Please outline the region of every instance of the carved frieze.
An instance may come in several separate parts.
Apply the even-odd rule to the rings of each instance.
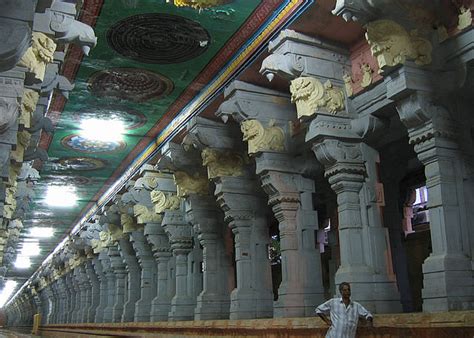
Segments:
[[[248,141],[248,154],[252,155],[262,151],[273,151],[280,152],[285,150],[285,137],[283,129],[274,125],[274,124],[271,120],[268,127],[264,127],[258,120],[250,119],[241,122],[241,130],[243,134],[243,141]]]
[[[103,251],[105,249],[110,246],[112,246],[115,244],[110,232],[108,231],[101,231],[99,234],[99,239],[95,239],[91,240],[92,248],[94,253],[99,253]]]
[[[351,75],[346,73],[346,74],[343,75],[343,79],[345,87],[346,93],[347,96],[349,97],[353,95],[353,90],[352,86],[353,84],[353,80],[351,76]]]
[[[243,176],[243,169],[244,161],[243,157],[235,153],[218,151],[217,149],[206,148],[201,152],[201,156],[203,161],[202,165],[207,167],[208,174],[208,178],[211,179],[222,176]]]
[[[372,84],[373,78],[372,80],[372,75],[373,71],[370,65],[365,63],[360,66],[363,75],[362,76],[361,83],[360,83],[363,88],[365,88]]]
[[[345,98],[343,90],[341,88],[333,86],[332,82],[328,80],[323,84],[318,79],[311,77],[300,77],[291,81],[290,90],[292,94],[291,100],[296,104],[298,118],[310,117],[317,113],[322,113],[337,114],[345,110]]]
[[[0,98],[0,134],[7,130],[17,120],[20,105],[19,102],[23,92],[24,73],[19,72],[5,72],[0,77],[0,91],[2,94]]]
[[[417,35],[416,31],[407,32],[404,27],[393,21],[389,20],[379,20],[367,24],[366,38],[371,48],[372,53],[377,59],[380,69],[386,66],[395,66],[400,64],[404,64],[407,58],[414,60],[417,65],[426,65],[431,63],[432,44],[427,40]]]
[[[180,208],[181,200],[177,195],[170,192],[166,193],[162,191],[154,190],[151,193],[151,198],[152,202],[155,206],[154,211],[159,214],[164,212],[166,210],[177,210]]]
[[[194,194],[207,195],[209,191],[209,182],[206,176],[202,175],[197,172],[192,176],[182,171],[176,171],[174,174],[174,179],[176,184],[178,197],[184,197]]]
[[[40,81],[44,80],[44,76],[47,64],[52,62],[54,58],[54,53],[56,49],[56,43],[50,38],[44,34],[37,32],[33,32],[32,37],[32,45],[25,53],[18,64],[20,66],[26,67],[30,72],[34,74],[36,79]]]

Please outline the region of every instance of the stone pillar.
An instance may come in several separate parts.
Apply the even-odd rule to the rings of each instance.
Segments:
[[[413,302],[408,273],[408,259],[403,242],[405,235],[404,230],[402,225],[403,219],[400,191],[400,181],[404,178],[407,173],[407,157],[402,154],[410,154],[410,149],[408,149],[408,144],[404,145],[398,142],[381,150],[381,178],[384,185],[384,189],[385,205],[383,214],[384,218],[384,225],[388,228],[394,269],[396,274],[398,287],[400,293],[402,306],[404,312],[414,312]]]
[[[272,318],[273,314],[273,297],[270,264],[267,249],[270,241],[266,222],[264,198],[256,190],[258,183],[254,180],[244,177],[227,177],[223,176],[215,180],[216,188],[215,193],[218,203],[225,214],[225,221],[229,223],[235,238],[235,254],[237,283],[236,287],[231,293],[230,319]]]
[[[130,239],[137,256],[141,269],[141,296],[135,305],[135,321],[140,322],[145,322],[150,321],[151,303],[156,295],[156,266],[150,246],[146,241],[143,231],[135,231],[130,234]]]
[[[128,237],[126,234],[119,242],[119,246],[120,254],[126,266],[128,274],[128,278],[126,283],[127,287],[126,293],[127,291],[126,301],[123,309],[122,322],[133,322],[135,315],[135,304],[140,298],[141,271],[136,254]]]
[[[400,302],[392,267],[387,230],[382,227],[379,205],[383,202],[382,186],[376,183],[376,162],[377,152],[363,143],[353,143],[345,142],[335,139],[326,139],[319,142],[315,142],[313,148],[318,159],[325,167],[325,175],[337,196],[338,209],[340,253],[341,264],[336,273],[336,284],[346,281],[350,283],[353,297],[364,304],[369,309],[377,313],[394,312],[401,311]],[[322,122],[317,118],[311,123],[329,123],[325,118]]]
[[[67,323],[66,318],[66,316],[68,308],[68,298],[67,287],[65,283],[65,276],[62,276],[57,279],[58,285],[58,291],[59,303],[57,323]]]
[[[94,260],[98,258],[92,257],[85,262],[85,268],[89,283],[90,283],[91,287],[89,291],[87,296],[91,299],[90,305],[87,309],[86,316],[84,322],[91,323],[95,322],[96,314],[96,310],[99,306],[101,298],[101,282],[98,275],[95,271],[94,266],[95,265]]]
[[[296,117],[296,112],[290,101],[289,95],[235,80],[225,91],[226,100],[220,107],[216,115],[225,119],[230,116],[239,123],[243,136],[243,140],[248,142],[248,155],[254,158],[257,166],[256,172],[260,177],[263,189],[267,194],[275,216],[279,222],[282,278],[278,293],[278,299],[274,305],[274,317],[297,317],[314,315],[314,308],[324,300],[324,291],[322,282],[320,253],[315,244],[315,234],[318,229],[317,214],[313,209],[312,194],[315,190],[313,181],[302,176],[303,171],[314,172],[317,167],[316,163],[303,153],[305,148],[301,138],[291,136],[293,132],[292,124]]]
[[[114,296],[114,304],[112,310],[112,322],[121,322],[124,310],[124,305],[126,301],[127,280],[127,276],[126,265],[125,265],[117,247],[113,246],[108,248],[108,255],[110,259],[111,268],[115,277],[115,284],[113,287],[115,295]]]
[[[194,320],[194,310],[196,303],[196,299],[190,294],[191,288],[188,278],[188,254],[193,250],[192,239],[193,235],[191,226],[186,222],[184,212],[180,210],[169,210],[165,212],[162,222],[162,225],[169,238],[171,249],[175,258],[176,274],[176,285],[175,294],[171,301],[171,308],[169,314],[169,320]]]
[[[79,271],[79,277],[80,299],[80,303],[81,305],[77,314],[77,318],[76,323],[83,323],[87,322],[87,312],[91,305],[92,299],[92,295],[91,291],[92,289],[92,285],[89,280],[87,274],[85,266],[88,263],[84,262],[77,268]]]
[[[75,300],[74,307],[72,313],[71,319],[71,323],[79,323],[79,317],[82,306],[84,305],[83,300],[84,296],[83,292],[83,288],[81,286],[82,282],[81,273],[79,266],[76,266],[72,272],[72,275],[73,289],[75,293]]]
[[[223,230],[224,232],[224,216],[216,207],[215,200],[208,195],[190,194],[186,199],[186,210],[188,219],[193,226],[199,242],[203,248],[203,289],[197,298],[197,305],[195,309],[195,320],[220,319],[228,319],[230,307],[230,294],[231,288],[230,281],[230,258],[227,254],[224,245]]]
[[[459,142],[463,140],[464,128],[460,122],[456,120],[454,113],[449,111],[443,106],[434,104],[435,99],[422,92],[418,92],[398,101],[397,108],[401,120],[408,129],[409,139],[419,159],[425,167],[426,184],[428,192],[428,203],[432,248],[432,252],[423,265],[424,280],[422,293],[423,301],[423,310],[429,312],[474,309],[474,279],[472,262],[474,237],[470,218],[474,205],[472,198],[472,181],[469,176],[474,171],[466,158],[473,159],[460,146]]]
[[[104,290],[107,295],[107,299],[106,306],[103,310],[103,322],[109,323],[113,321],[113,311],[115,303],[116,293],[116,277],[112,268],[111,263],[111,259],[108,254],[108,250],[105,250],[99,253],[99,260],[102,266],[102,270],[105,278],[106,289]],[[118,252],[114,252],[114,254],[118,255]]]
[[[274,306],[275,317],[287,317],[310,316],[314,314],[314,308],[324,300],[324,292],[321,275],[321,263],[319,250],[316,246],[316,235],[318,228],[318,219],[316,211],[313,209],[312,196],[314,192],[314,181],[293,173],[283,172],[276,170],[265,170],[260,173],[262,186],[269,196],[269,202],[279,223],[280,237],[280,245],[282,264],[282,281],[278,292],[279,296]],[[279,161],[277,154],[263,154],[259,161]],[[286,163],[291,163],[291,159],[287,158]]]
[[[100,323],[104,322],[104,311],[107,305],[108,297],[108,292],[107,280],[105,276],[101,262],[98,257],[94,257],[92,260],[93,267],[99,283],[99,303],[95,310],[95,316],[93,321],[89,321],[92,322]],[[88,314],[91,315],[91,312]]]
[[[175,292],[175,280],[170,278],[169,271],[169,266],[171,263],[172,254],[168,237],[159,223],[148,223],[145,227],[145,236],[152,247],[153,255],[156,261],[157,267],[157,296],[152,300],[151,319],[152,322],[159,321],[164,321],[168,320],[168,315],[171,309],[171,300]]]

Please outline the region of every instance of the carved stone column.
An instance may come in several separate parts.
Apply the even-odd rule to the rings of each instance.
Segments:
[[[94,257],[90,257],[90,258],[85,264],[85,270],[91,287],[90,291],[87,296],[91,298],[90,306],[87,309],[85,320],[86,323],[91,323],[95,322],[96,310],[99,306],[101,297],[100,290],[101,286],[101,282],[98,277],[94,269]]]
[[[243,140],[248,142],[248,154],[256,160],[256,172],[260,177],[263,189],[269,197],[269,203],[279,223],[281,259],[282,263],[282,281],[279,287],[278,298],[274,305],[274,317],[314,316],[314,308],[324,300],[324,292],[322,281],[320,253],[315,244],[315,234],[318,229],[317,214],[313,209],[312,194],[315,190],[313,181],[302,176],[303,170],[311,168],[311,159],[303,160],[304,143],[300,136],[291,137],[296,113],[288,95],[238,81],[235,81],[225,92],[226,100],[216,113],[223,118],[230,116],[239,123],[243,134]]]
[[[216,187],[215,194],[218,203],[225,214],[225,220],[230,226],[235,237],[235,254],[237,283],[236,287],[231,293],[230,319],[272,318],[273,314],[273,298],[270,263],[268,259],[267,247],[270,241],[266,222],[264,198],[256,190],[258,183],[254,180],[244,177],[229,177],[223,176],[215,180]]]
[[[441,106],[434,103],[435,99],[419,91],[399,101],[397,107],[401,120],[407,127],[410,141],[419,159],[425,167],[426,185],[428,192],[428,203],[432,248],[432,252],[423,265],[424,280],[422,294],[424,312],[444,311],[470,309],[474,308],[474,279],[472,263],[474,238],[469,214],[474,208],[472,200],[472,180],[468,180],[473,172],[466,159],[469,155],[463,151],[459,144],[463,139],[463,126],[455,117],[454,113]]]
[[[403,242],[405,235],[402,223],[403,222],[400,201],[401,203],[400,188],[400,181],[404,178],[407,173],[407,160],[408,156],[411,152],[408,148],[408,144],[403,145],[398,142],[381,150],[381,179],[384,185],[384,189],[385,205],[383,214],[384,218],[384,225],[388,228],[390,240],[393,263],[397,279],[398,288],[400,293],[402,305],[404,312],[414,312],[411,288],[408,273],[408,259]]]
[[[190,194],[186,199],[186,211],[188,220],[193,226],[199,242],[203,248],[203,289],[197,298],[197,303],[195,311],[195,320],[218,319],[229,319],[231,285],[229,279],[231,266],[229,257],[226,252],[223,235],[224,229],[224,216],[217,208],[215,199],[208,196],[206,191],[206,195],[196,194]]]
[[[113,321],[113,310],[115,303],[116,292],[115,291],[116,277],[112,268],[111,263],[111,259],[108,254],[108,250],[104,250],[99,253],[98,258],[102,266],[102,270],[105,280],[106,287],[105,291],[107,295],[107,304],[103,310],[103,322],[109,323]],[[114,254],[118,255],[118,252],[114,252]]]
[[[135,305],[135,321],[139,322],[150,321],[151,302],[156,295],[156,266],[150,246],[146,241],[146,240],[143,231],[135,231],[129,234],[134,249],[137,254],[138,259],[141,269],[141,296]]]
[[[140,299],[141,271],[136,254],[127,234],[124,238],[120,239],[119,244],[120,254],[126,265],[126,269],[128,273],[128,278],[126,282],[127,290],[126,302],[123,306],[123,315],[121,321],[124,322],[133,322],[135,314],[135,304]]]
[[[94,257],[92,260],[93,267],[99,283],[99,303],[95,310],[95,316],[93,321],[89,321],[92,322],[100,323],[104,322],[104,309],[106,308],[108,299],[108,294],[107,292],[108,288],[107,284],[107,280],[105,276],[101,262],[98,257]],[[88,314],[91,315],[91,313]]]
[[[169,320],[194,320],[194,309],[196,305],[196,299],[191,296],[191,285],[188,276],[188,254],[190,254],[193,248],[193,237],[192,228],[185,219],[185,213],[181,210],[167,210],[163,216],[162,225],[165,231],[168,236],[172,251],[175,258],[175,265],[176,269],[175,276],[176,285],[175,294],[171,301],[171,308],[169,314]]]
[[[368,308],[377,313],[400,311],[399,297],[392,269],[389,252],[387,233],[386,229],[381,226],[381,220],[377,205],[381,200],[381,189],[371,181],[375,174],[374,150],[362,143],[353,143],[345,142],[335,139],[326,139],[319,142],[315,142],[313,148],[318,159],[326,168],[325,175],[337,195],[338,209],[340,253],[341,264],[336,273],[336,284],[346,281],[350,283],[354,297],[362,302]]]
[[[152,247],[153,255],[156,261],[157,267],[157,285],[156,296],[152,302],[152,310],[151,321],[164,321],[168,320],[168,316],[171,309],[171,300],[175,293],[175,279],[171,272],[174,271],[174,262],[168,237],[163,228],[160,223],[148,223],[145,227],[145,236]],[[157,187],[150,194],[151,201],[155,205],[153,211],[157,214],[161,214],[161,210],[156,210],[156,202],[155,195],[158,187],[162,187],[170,189],[175,189],[173,179],[168,175],[160,174],[156,179]]]
[[[64,279],[66,277],[62,277],[58,278],[57,282],[58,288],[57,286],[58,294],[58,301],[59,299],[57,318],[56,322],[59,323],[66,323],[65,319],[67,318],[65,316],[67,312],[67,294],[66,287]]]
[[[125,265],[117,247],[113,246],[108,248],[108,255],[110,259],[111,268],[115,277],[115,284],[113,288],[115,292],[114,297],[114,303],[112,311],[112,322],[121,322],[124,310],[124,306],[126,297],[127,281],[127,276],[126,265]]]
[[[79,284],[81,299],[80,303],[81,305],[79,310],[77,314],[77,323],[87,323],[87,312],[91,305],[92,299],[92,295],[91,291],[92,289],[92,285],[89,280],[86,270],[85,264],[88,264],[84,261],[77,269],[79,269]]]

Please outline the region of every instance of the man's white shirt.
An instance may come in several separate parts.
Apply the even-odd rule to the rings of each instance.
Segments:
[[[327,333],[325,338],[355,338],[359,317],[368,318],[374,316],[360,304],[352,300],[347,307],[343,302],[341,298],[333,298],[315,308],[317,314],[321,313],[326,315],[330,315],[330,317],[332,324]]]

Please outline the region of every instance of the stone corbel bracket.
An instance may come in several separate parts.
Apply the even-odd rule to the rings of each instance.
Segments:
[[[30,45],[31,39],[31,25],[33,21],[36,5],[36,1],[28,0],[17,0],[15,1],[2,1],[0,17],[0,34],[2,42],[0,49],[0,72],[4,72],[13,68],[24,54]]]
[[[201,164],[207,168],[208,178],[212,179],[219,176],[240,176],[244,175],[246,159],[243,154],[243,144],[240,132],[236,124],[226,124],[199,117],[191,120],[187,125],[188,134],[184,139],[183,144],[188,143],[192,141],[192,147],[199,150],[202,160]],[[198,146],[194,145],[199,142]]]
[[[80,45],[85,55],[88,55],[91,48],[95,47],[97,43],[97,38],[93,30],[90,26],[75,19],[76,11],[75,4],[54,0],[50,8],[47,8],[44,13],[36,13],[34,19],[33,30],[41,32],[55,37],[56,42],[61,44],[76,43]]]
[[[329,80],[342,87],[345,69],[349,69],[350,65],[347,50],[339,46],[322,41],[291,30],[283,30],[277,37],[269,43],[269,51],[271,55],[264,59],[259,73],[266,76],[269,81],[276,75],[288,80],[303,76],[311,76],[319,78],[323,82]]]
[[[184,149],[188,151],[192,148],[197,149],[201,151],[208,147],[232,149],[238,149],[242,148],[242,144],[238,128],[234,125],[228,125],[198,116],[196,116],[189,121],[186,128],[188,132],[182,143]]]
[[[59,74],[59,64],[55,62],[47,65],[44,79],[41,87],[42,93],[47,93],[48,97],[52,91],[56,88],[67,100],[69,97],[69,92],[74,89],[74,85],[65,77]]]
[[[292,137],[294,122],[296,118],[295,110],[290,101],[288,95],[272,90],[239,81],[234,81],[225,91],[224,95],[226,99],[221,105],[215,114],[225,122],[231,117],[240,124],[241,129],[243,136],[243,141],[248,141],[248,154],[254,155],[262,151],[287,152],[298,149],[301,145],[301,140],[297,137]]]

